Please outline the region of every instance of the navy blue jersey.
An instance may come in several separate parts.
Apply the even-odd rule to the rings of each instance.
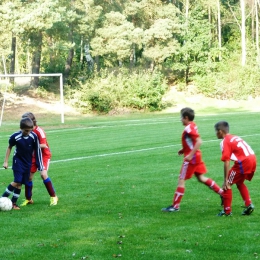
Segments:
[[[36,134],[32,132],[27,136],[23,136],[21,131],[18,131],[11,135],[9,139],[9,146],[11,147],[15,146],[15,149],[13,157],[13,170],[15,170],[15,167],[21,167],[25,169],[31,168],[33,154],[35,154],[36,164],[38,168],[38,170],[42,171],[44,167],[43,166],[42,156],[41,149],[39,143],[38,138]]]

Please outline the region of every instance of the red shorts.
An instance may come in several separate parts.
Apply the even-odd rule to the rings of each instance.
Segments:
[[[49,157],[45,158],[43,156],[43,162],[44,170],[47,170],[48,172],[50,162],[50,158]],[[35,159],[34,161],[33,159],[31,168],[30,172],[33,173],[35,173],[38,169],[36,163]]]
[[[180,172],[179,178],[182,179],[186,180],[191,178],[192,177],[194,173],[201,174],[205,174],[207,171],[206,167],[203,161],[199,162],[201,163],[193,164],[189,163],[191,162],[185,161],[184,161],[182,166]]]
[[[245,179],[246,180],[249,180],[250,182],[253,177],[256,170],[256,160],[255,156],[250,156],[250,157],[242,162],[235,162],[228,174],[228,180],[230,184],[232,184],[237,183],[235,184],[243,183]]]

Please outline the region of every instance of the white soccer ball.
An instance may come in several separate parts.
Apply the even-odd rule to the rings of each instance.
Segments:
[[[7,211],[11,210],[13,205],[11,200],[7,197],[0,197],[0,211]]]

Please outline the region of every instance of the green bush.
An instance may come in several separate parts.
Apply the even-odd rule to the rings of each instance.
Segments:
[[[91,105],[92,110],[99,111],[97,112],[103,113],[107,113],[111,110],[112,106],[112,100],[111,100],[109,95],[103,95],[98,92],[93,92],[95,93],[91,93],[88,97],[88,100]]]
[[[160,110],[164,108],[162,98],[168,88],[167,83],[162,74],[158,73],[153,73],[148,71],[140,73],[139,71],[129,73],[127,70],[113,71],[111,72],[106,70],[101,72],[99,76],[90,79],[85,83],[80,86],[80,88],[70,93],[70,99],[74,101],[74,105],[81,109],[82,112],[95,111],[99,113],[107,113],[114,109],[125,108],[154,111]]]
[[[260,67],[252,65],[250,66],[241,66],[238,60],[234,59],[230,59],[230,61],[227,65],[227,61],[220,62],[219,67],[216,71],[212,71],[207,74],[203,76],[199,75],[193,77],[194,83],[197,87],[200,93],[204,94],[205,96],[222,99],[232,99],[237,100],[246,99],[250,96],[255,97],[260,95],[260,90],[258,86],[260,85],[260,77],[259,79]]]

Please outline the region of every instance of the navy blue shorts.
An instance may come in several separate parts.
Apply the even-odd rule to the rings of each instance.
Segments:
[[[31,165],[24,165],[19,159],[15,159],[14,158],[12,167],[14,176],[14,182],[18,183],[25,184],[28,182],[30,175],[30,171]]]

